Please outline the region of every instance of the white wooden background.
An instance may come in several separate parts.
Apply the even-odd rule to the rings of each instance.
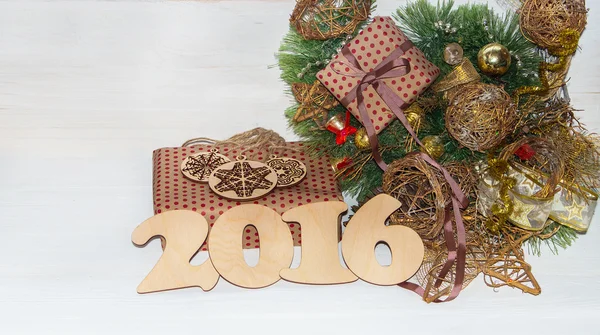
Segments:
[[[320,287],[281,282],[264,290],[243,290],[221,280],[212,292],[190,289],[138,296],[134,290],[162,253],[156,240],[144,249],[135,248],[129,240],[133,228],[151,215],[151,151],[162,146],[175,146],[196,135],[223,138],[259,125],[282,133],[287,139],[294,139],[281,113],[291,100],[285,93],[273,55],[288,27],[287,20],[295,2],[291,0],[196,2],[174,1],[54,1],[0,0],[0,334],[110,334],[133,333],[181,334],[268,333],[293,334],[305,332],[366,334],[387,333],[543,333],[600,334],[600,216],[576,245],[554,257],[547,249],[542,257],[528,257],[544,292],[537,298],[506,287],[494,293],[479,277],[454,303],[427,306],[413,293],[394,287],[379,287],[360,282],[347,285]],[[571,72],[570,91],[584,121],[596,132],[599,127],[600,6],[592,0],[589,23]],[[376,14],[389,14],[404,1],[381,0]]]

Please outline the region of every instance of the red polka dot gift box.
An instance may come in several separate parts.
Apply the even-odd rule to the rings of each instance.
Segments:
[[[379,86],[386,86],[387,95],[396,95],[386,101],[398,101],[402,104],[407,105],[415,101],[418,96],[439,77],[440,71],[435,65],[425,58],[424,54],[413,45],[403,32],[399,30],[390,17],[375,17],[372,23],[367,26],[337,54],[327,66],[317,74],[317,77],[338,100],[359,120],[364,124],[363,117],[358,107],[358,97],[352,98],[363,80],[362,90],[363,102],[368,116],[373,126],[375,133],[379,133],[393,121],[395,117],[389,106],[384,102]]]
[[[326,201],[343,201],[343,197],[327,156],[316,158],[305,152],[304,144],[300,142],[287,142],[284,148],[278,147],[272,150],[246,150],[242,147],[224,144],[205,144],[186,147],[173,147],[157,149],[153,153],[153,193],[154,213],[158,214],[170,210],[190,210],[195,211],[203,215],[211,227],[221,214],[236,206],[244,204],[259,204],[270,208],[281,214],[289,209],[310,203]],[[282,188],[278,187],[259,199],[243,201],[226,199],[215,194],[210,188],[208,183],[191,180],[185,177],[181,169],[182,161],[190,155],[209,151],[217,148],[219,153],[234,161],[236,157],[242,153],[250,160],[262,162],[266,162],[273,153],[278,157],[287,157],[299,160],[307,167],[306,177],[298,184]],[[248,227],[245,231],[242,240],[243,248],[259,248],[259,238],[256,229]],[[295,246],[301,244],[301,234],[300,225],[296,223],[289,223]],[[208,250],[205,243],[200,250]]]

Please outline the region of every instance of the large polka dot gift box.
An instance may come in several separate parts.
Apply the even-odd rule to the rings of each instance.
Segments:
[[[375,17],[372,23],[365,27],[355,38],[345,45],[342,51],[322,70],[318,72],[317,77],[337,99],[343,102],[344,98],[359,84],[364,75],[376,70],[381,63],[396,50],[400,48],[404,51],[400,58],[407,60],[403,75],[380,80],[386,85],[405,103],[412,103],[427,87],[433,83],[440,73],[439,69],[425,58],[424,54],[411,43],[402,31],[400,31],[390,17]],[[380,132],[392,122],[395,117],[373,86],[369,85],[365,88],[363,93],[365,106],[376,133]],[[344,105],[354,116],[364,124],[357,105],[357,98]],[[350,55],[353,59],[349,59],[344,54]]]
[[[153,192],[154,214],[172,210],[188,210],[195,211],[203,215],[211,228],[220,215],[229,209],[242,204],[259,204],[270,208],[281,214],[290,209],[309,203],[328,201],[343,201],[343,197],[327,156],[315,158],[304,152],[304,144],[300,142],[287,142],[285,148],[278,148],[271,151],[254,149],[246,151],[243,147],[235,147],[231,145],[216,145],[206,144],[187,147],[173,147],[157,149],[153,154]],[[236,157],[242,153],[250,160],[266,162],[273,153],[278,157],[289,157],[300,161],[307,167],[307,174],[301,182],[293,186],[277,188],[259,199],[244,201],[226,199],[217,195],[212,191],[207,183],[190,180],[183,175],[180,167],[183,161],[187,156],[204,152],[208,152],[212,149],[218,149],[219,153],[234,161]],[[259,248],[259,237],[255,227],[247,227],[245,231],[241,242],[244,248]],[[299,223],[288,223],[295,245],[300,245],[302,236]],[[208,250],[205,243],[200,250]]]

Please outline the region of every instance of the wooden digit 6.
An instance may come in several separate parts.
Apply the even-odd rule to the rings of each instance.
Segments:
[[[401,204],[398,200],[386,194],[380,194],[369,201],[360,208],[349,222],[343,235],[342,248],[343,257],[350,270],[361,279],[370,283],[380,285],[395,285],[405,281],[415,274],[423,261],[424,251],[424,246],[420,237],[415,231],[407,227],[398,225],[386,226],[385,221]],[[381,266],[376,259],[374,251],[376,245],[381,242],[387,243],[392,253],[392,263],[388,266]]]
[[[152,237],[161,236],[166,239],[166,246],[161,257],[152,270],[137,288],[137,293],[146,293],[190,287],[200,287],[205,291],[212,290],[218,281],[219,275],[209,259],[202,264],[194,267],[189,262],[198,251],[206,239],[208,232],[208,223],[201,214],[192,211],[178,210],[158,214],[146,220],[137,227],[132,234],[132,242],[139,246],[144,246]]]

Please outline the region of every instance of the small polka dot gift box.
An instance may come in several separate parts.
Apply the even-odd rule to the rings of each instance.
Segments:
[[[375,133],[379,133],[393,121],[395,117],[389,106],[385,103],[378,86],[387,86],[388,96],[392,94],[397,96],[387,100],[399,101],[405,106],[415,101],[418,96],[438,77],[440,70],[425,57],[396,26],[391,17],[375,17],[372,23],[365,27],[355,38],[345,45],[341,52],[322,70],[318,72],[317,77],[337,99],[341,101],[352,114],[364,124],[363,117],[358,107],[358,98],[348,99],[361,83],[361,79],[370,85],[364,85],[362,94],[366,112],[373,126]],[[396,59],[386,59],[392,56]]]
[[[270,151],[257,149],[246,150],[242,147],[224,144],[205,144],[186,147],[173,147],[157,149],[153,153],[153,193],[154,213],[158,214],[170,210],[191,210],[202,214],[211,227],[221,214],[236,206],[244,204],[258,204],[266,206],[281,214],[289,209],[310,203],[326,201],[343,201],[343,197],[328,158],[325,154],[320,158],[314,158],[304,151],[304,144],[300,142],[287,142],[284,148],[278,147]],[[195,181],[185,177],[181,169],[182,163],[188,156],[210,151],[218,149],[219,154],[232,161],[242,153],[250,160],[264,163],[273,155],[292,158],[303,163],[306,168],[306,176],[297,184],[286,187],[277,187],[267,194],[257,199],[249,200],[233,200],[221,197],[214,193],[206,182]],[[243,248],[259,248],[258,234],[255,228],[249,226],[243,234]],[[301,244],[301,231],[298,223],[289,223],[295,246]],[[206,243],[200,250],[207,251]]]

